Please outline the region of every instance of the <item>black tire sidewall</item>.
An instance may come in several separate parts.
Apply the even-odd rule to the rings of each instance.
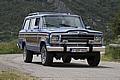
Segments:
[[[33,54],[32,51],[28,50],[27,49],[25,45],[24,48],[25,50],[26,48],[26,52],[25,56],[26,54],[24,61],[24,62],[29,63],[31,63],[33,58]],[[23,55],[23,57],[24,57],[24,56]]]
[[[100,64],[100,59],[101,55],[100,57],[100,52],[96,53],[92,53],[95,55],[92,56],[87,58],[87,61],[90,66],[94,67],[98,66],[99,62]]]
[[[41,51],[43,47],[44,47],[44,48],[46,51],[46,58],[44,62],[42,62],[42,56],[43,54],[41,52],[41,59],[42,65],[46,66],[50,66],[53,62],[53,54],[48,52],[46,46],[47,45],[42,45],[40,51]]]
[[[66,63],[70,63],[71,61],[71,57],[69,56],[63,56],[62,59],[63,62]]]

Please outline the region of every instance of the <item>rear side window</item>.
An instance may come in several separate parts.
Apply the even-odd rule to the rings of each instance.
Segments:
[[[33,18],[32,20],[31,18],[30,25],[29,29],[38,29],[39,27],[40,18]]]
[[[30,22],[30,20],[28,18],[25,22],[24,27],[25,30],[27,30],[29,26]]]
[[[31,19],[30,24],[29,30],[30,29],[34,29],[35,24],[35,20],[36,20],[35,18]]]
[[[35,25],[35,26],[39,26],[40,20],[40,18],[36,18]]]

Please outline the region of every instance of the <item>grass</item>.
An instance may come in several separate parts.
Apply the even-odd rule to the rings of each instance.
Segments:
[[[21,53],[21,50],[19,49],[18,48],[16,44],[17,44],[17,40],[13,40],[15,41],[5,42],[1,42],[0,45],[0,54],[14,54]]]
[[[102,60],[109,61],[116,61],[120,62],[120,47],[116,47],[106,46],[106,50],[105,55],[102,56]]]
[[[21,72],[14,70],[9,69],[11,70],[7,69],[9,70],[4,69],[6,70],[2,69],[4,70],[0,70],[0,80],[38,80],[38,79],[34,77],[29,75],[28,73],[28,75]],[[17,48],[17,47],[16,43],[17,45],[17,40],[13,40],[15,41],[5,42],[1,42],[0,45],[0,54],[16,54],[21,53],[21,50]]]
[[[21,50],[17,47],[16,43],[17,45],[17,40],[13,40],[15,41],[5,42],[1,42],[0,45],[0,54],[16,54],[21,53]],[[120,47],[116,48],[118,47],[113,48],[115,47],[106,46],[106,50],[105,55],[102,56],[102,60],[107,61],[120,61]]]
[[[112,43],[115,45],[110,45],[106,46],[106,52],[104,56],[103,55],[103,60],[111,61],[115,61],[120,62],[120,45],[119,47],[120,43],[120,35],[115,39],[114,39]]]
[[[111,55],[105,55],[107,54],[103,55],[102,56],[102,60],[105,61],[112,61],[113,59]]]
[[[9,71],[0,71],[0,80],[36,80],[37,78],[36,79],[33,77],[19,72],[15,71],[11,71],[7,70]]]

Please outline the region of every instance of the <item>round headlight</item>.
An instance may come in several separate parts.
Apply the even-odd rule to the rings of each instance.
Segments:
[[[102,44],[102,37],[100,36],[96,36],[95,35],[94,40],[89,40],[89,44]]]
[[[51,42],[54,43],[59,42],[59,37],[60,39],[59,35],[52,35],[51,38]]]
[[[102,37],[99,36],[95,36],[97,37],[94,37],[94,41],[97,42],[101,42],[102,41]]]

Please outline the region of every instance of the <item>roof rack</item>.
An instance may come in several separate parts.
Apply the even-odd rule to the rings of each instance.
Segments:
[[[28,16],[38,15],[43,14],[63,14],[70,15],[70,13],[64,13],[60,12],[62,13],[52,12],[37,12],[33,13],[29,13]]]

